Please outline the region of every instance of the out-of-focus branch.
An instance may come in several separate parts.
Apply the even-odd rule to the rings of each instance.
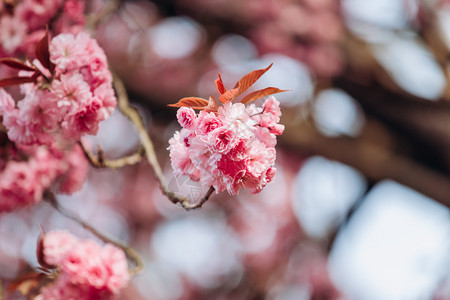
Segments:
[[[304,124],[300,124],[295,126],[287,126],[285,131],[281,138],[281,143],[287,146],[301,151],[307,155],[321,155],[330,159],[339,161],[354,167],[363,173],[370,179],[376,181],[387,179],[394,180],[430,197],[448,207],[450,207],[450,178],[439,173],[427,167],[387,149],[380,147],[375,144],[358,139],[347,138],[343,137],[337,138],[330,138],[322,136],[315,128]]]
[[[313,130],[311,145],[303,145],[308,149],[312,148],[320,154],[349,164],[359,169],[371,179],[377,180],[390,178],[404,184],[450,207],[450,178],[447,174],[450,170],[450,104],[446,101],[429,101],[408,93],[401,88],[375,59],[367,44],[348,32],[344,45],[344,50],[347,54],[348,62],[348,70],[340,77],[333,79],[333,85],[343,90],[359,102],[370,118],[375,118],[384,124],[391,139],[396,140],[401,140],[406,153],[401,154],[381,146],[375,142],[369,143],[365,140],[357,139],[326,139]],[[446,68],[448,57],[448,51],[438,35],[435,21],[426,24],[422,37],[435,55],[447,78],[447,90],[450,86]],[[446,91],[442,98],[447,99],[450,92]]]
[[[140,257],[135,250],[130,247],[124,245],[107,237],[91,225],[81,219],[73,213],[65,209],[60,205],[55,196],[52,192],[46,191],[44,196],[44,200],[52,206],[56,210],[63,215],[73,220],[89,231],[104,242],[112,244],[117,247],[123,250],[128,258],[134,263],[134,267],[130,269],[130,274],[134,275],[140,272],[143,267],[143,263]]]
[[[128,156],[126,156],[116,159],[106,159],[103,151],[99,145],[96,156],[86,148],[80,140],[79,144],[83,151],[85,156],[93,167],[98,168],[110,168],[114,169],[121,168],[127,165],[132,165],[137,163],[141,161],[144,154],[144,149],[141,147],[138,148],[136,152]]]
[[[392,134],[396,134],[400,135],[402,139],[409,141],[411,150],[415,151],[419,150],[428,154],[424,157],[432,158],[437,163],[439,168],[449,172],[450,170],[450,103],[446,101],[429,101],[394,92],[386,89],[380,83],[373,81],[368,84],[362,84],[346,77],[336,78],[334,82],[336,86],[344,90],[361,104],[367,114],[375,117],[388,126]]]
[[[0,281],[0,300],[3,300],[3,288],[1,278]]]
[[[153,170],[158,181],[162,192],[169,200],[175,204],[179,203],[187,210],[201,207],[209,198],[214,190],[212,186],[203,198],[197,203],[191,203],[188,198],[178,195],[168,189],[167,182],[160,165],[157,159],[152,140],[151,139],[145,127],[142,119],[137,110],[130,106],[125,86],[121,79],[117,75],[113,74],[113,83],[117,94],[118,102],[118,107],[121,112],[125,116],[133,123],[138,133],[141,144],[144,149],[146,157]]]

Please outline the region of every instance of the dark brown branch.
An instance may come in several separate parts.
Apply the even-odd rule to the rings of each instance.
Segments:
[[[191,203],[189,199],[186,197],[178,195],[168,189],[167,182],[156,156],[153,143],[145,127],[142,119],[137,110],[130,106],[126,89],[123,82],[115,73],[113,76],[113,82],[116,92],[118,100],[118,107],[122,114],[130,120],[137,130],[141,144],[144,149],[146,157],[153,170],[158,181],[162,192],[174,204],[180,203],[182,207],[187,210],[201,207],[209,198],[214,190],[213,186],[209,189],[205,196],[201,199],[199,203]]]
[[[98,168],[107,168],[116,169],[121,168],[127,165],[132,165],[137,163],[141,161],[144,154],[144,149],[141,147],[138,148],[136,152],[128,156],[123,157],[116,159],[107,159],[104,157],[104,153],[100,146],[98,146],[97,157],[85,147],[81,141],[77,144],[79,144],[83,151],[85,156],[93,167]]]
[[[416,152],[421,151],[422,158],[431,159],[434,161],[434,167],[450,172],[450,102],[446,101],[431,101],[405,95],[385,89],[380,83],[374,81],[369,84],[361,84],[345,77],[341,77],[334,80],[335,85],[344,90],[359,102],[368,115],[376,118],[383,122],[389,129],[392,135],[398,134],[393,138],[397,139],[407,140],[409,144],[409,151]]]
[[[63,215],[73,220],[89,231],[104,242],[112,244],[117,247],[123,250],[128,258],[134,263],[134,267],[129,270],[131,275],[135,275],[141,271],[143,267],[143,263],[140,257],[135,250],[130,247],[124,245],[107,237],[91,225],[86,222],[71,212],[65,209],[60,205],[55,196],[52,192],[47,191],[44,196],[44,200],[52,206],[56,210]]]
[[[282,144],[301,151],[307,155],[321,155],[330,159],[339,161],[354,167],[367,176],[370,180],[377,181],[387,179],[394,180],[430,197],[444,205],[450,208],[450,178],[410,159],[400,155],[388,149],[367,141],[342,137],[338,138],[330,138],[322,136],[316,129],[310,126],[302,125],[287,126],[285,131],[281,138]]]

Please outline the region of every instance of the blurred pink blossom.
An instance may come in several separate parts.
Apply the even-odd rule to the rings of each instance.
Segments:
[[[59,272],[55,282],[43,287],[40,292],[40,295],[35,299],[62,299],[69,297],[68,299],[110,299],[126,286],[130,276],[128,271],[126,258],[124,252],[118,248],[110,244],[102,246],[91,240],[80,240],[66,231],[54,231],[43,235],[41,242],[42,244],[41,254],[45,263],[57,268]]]

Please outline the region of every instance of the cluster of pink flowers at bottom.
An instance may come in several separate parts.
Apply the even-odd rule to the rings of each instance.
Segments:
[[[213,186],[217,194],[225,190],[232,194],[237,194],[240,188],[248,188],[254,193],[260,192],[274,178],[276,171],[274,167],[276,155],[275,146],[277,142],[276,135],[281,135],[285,127],[279,123],[281,114],[278,101],[273,97],[269,97],[264,103],[262,107],[258,107],[253,104],[246,106],[241,103],[234,103],[228,102],[219,108],[217,113],[202,111],[197,115],[192,108],[182,107],[177,112],[177,120],[183,128],[174,135],[169,141],[169,146],[171,162],[175,175],[186,175],[195,181],[199,181],[205,186]]]
[[[71,194],[79,190],[82,186],[88,174],[89,169],[89,165],[80,147],[76,146],[69,151],[65,151],[54,148],[40,147],[32,149],[22,149],[21,155],[26,154],[29,156],[27,161],[10,160],[6,161],[0,158],[0,212],[9,212],[21,207],[27,206],[41,201],[44,191],[52,186],[58,193]]]
[[[42,262],[52,268],[56,268],[58,276],[54,282],[42,288],[39,295],[34,299],[39,300],[56,300],[67,299],[88,300],[111,299],[121,291],[127,284],[130,278],[126,258],[124,252],[120,249],[110,244],[102,246],[92,240],[81,240],[66,231],[54,231],[44,235],[40,243],[38,254]]]
[[[96,134],[98,130],[98,124],[110,116],[116,105],[116,99],[112,85],[112,77],[108,67],[106,56],[96,41],[84,32],[76,34],[60,34],[52,39],[49,46],[50,61],[54,64],[54,70],[47,70],[35,59],[34,64],[51,79],[51,83],[45,82],[30,83],[21,85],[21,91],[25,96],[16,104],[12,96],[0,88],[0,114],[3,118],[3,125],[6,127],[9,139],[17,144],[29,146],[38,145],[49,145],[62,140],[74,142],[79,140],[85,134]],[[28,71],[21,71],[21,75],[26,76]]]

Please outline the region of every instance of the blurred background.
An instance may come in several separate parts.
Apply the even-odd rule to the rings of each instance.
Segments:
[[[450,299],[450,25],[450,1],[439,0],[156,0],[152,1],[119,1],[116,9],[97,25],[95,34],[108,56],[112,68],[124,80],[131,100],[144,117],[172,190],[196,200],[207,191],[195,183],[173,176],[168,157],[168,140],[179,127],[175,109],[165,106],[187,96],[209,97],[216,94],[214,83],[219,71],[227,88],[252,70],[274,65],[256,84],[255,89],[273,86],[291,91],[275,96],[282,104],[282,123],[287,127],[277,144],[277,174],[275,180],[256,196],[241,190],[239,196],[213,195],[202,209],[188,212],[168,201],[159,190],[149,166],[145,162],[118,170],[92,170],[84,189],[71,197],[60,197],[61,203],[104,232],[133,246],[142,256],[145,264],[144,271],[134,278],[120,299],[184,300],[193,299],[238,299],[299,300],[315,299],[396,300],[441,300]],[[16,277],[29,266],[36,266],[35,245],[41,224],[45,230],[67,228],[79,236],[90,236],[83,229],[46,205],[0,216],[0,277],[7,281]],[[133,152],[139,143],[132,124],[117,111],[112,118],[102,123],[99,135],[88,140],[93,145],[100,144],[109,158],[118,157]]]

